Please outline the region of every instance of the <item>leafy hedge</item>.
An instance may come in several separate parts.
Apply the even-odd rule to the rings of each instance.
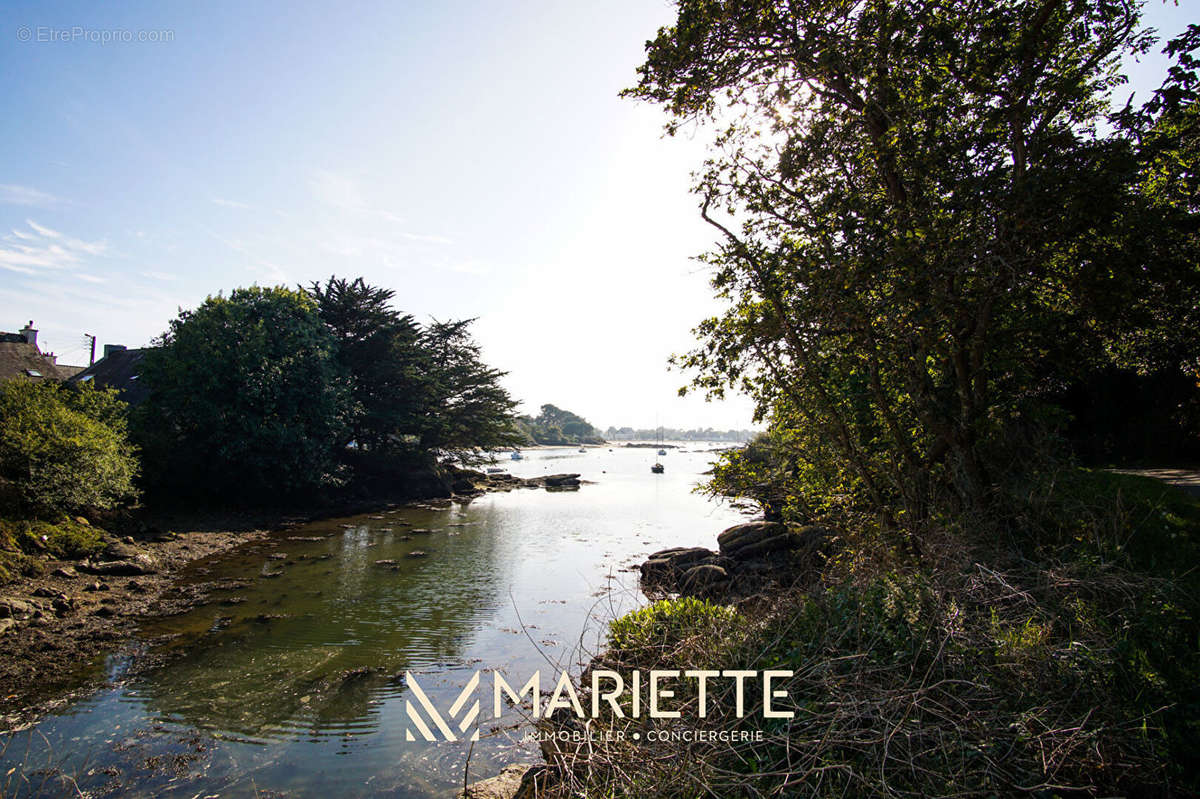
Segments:
[[[31,381],[21,378],[0,385],[0,479],[5,483],[4,500],[10,510],[44,516],[78,513],[92,508],[107,509],[136,496],[134,481],[139,469],[135,451],[126,434],[125,404],[118,399],[115,391]]]

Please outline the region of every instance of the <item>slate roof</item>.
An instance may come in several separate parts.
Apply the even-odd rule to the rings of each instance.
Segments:
[[[0,337],[0,383],[23,375],[34,380],[63,380],[68,376],[50,359],[44,356],[35,345],[28,343],[21,334],[3,333]]]
[[[98,387],[118,389],[122,400],[132,405],[137,405],[146,399],[149,391],[137,381],[140,375],[140,362],[149,348],[116,350],[89,367],[70,377],[68,383],[82,383],[91,382]]]
[[[87,369],[89,367],[83,366],[60,364],[56,364],[58,371],[62,374],[63,379],[67,379]]]

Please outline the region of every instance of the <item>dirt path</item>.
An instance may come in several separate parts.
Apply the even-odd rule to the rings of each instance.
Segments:
[[[1200,471],[1183,469],[1167,468],[1159,468],[1155,469],[1117,469],[1112,471],[1119,473],[1143,476],[1155,478],[1182,489],[1196,496],[1200,496]]]

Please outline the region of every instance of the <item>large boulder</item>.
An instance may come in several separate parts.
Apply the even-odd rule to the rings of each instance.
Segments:
[[[103,553],[106,560],[126,560],[134,557],[142,552],[137,547],[122,541],[113,541],[107,545]]]
[[[729,527],[717,537],[721,554],[736,560],[746,560],[764,557],[772,553],[797,548],[800,544],[800,537],[788,529],[783,523],[771,521],[754,521]]]
[[[687,569],[678,580],[679,590],[685,594],[703,596],[718,592],[728,584],[730,576],[726,569],[721,566],[710,563],[701,563]]]
[[[145,552],[139,552],[126,559],[81,564],[81,568],[93,574],[129,576],[153,574],[159,572],[159,566],[155,559]]]
[[[715,563],[719,558],[719,554],[703,547],[674,547],[654,553],[641,565],[642,580],[649,584],[673,587],[688,569],[703,564]]]
[[[549,488],[552,487],[574,487],[580,485],[579,473],[565,473],[546,476],[543,480],[545,486]]]
[[[454,480],[451,484],[451,490],[456,494],[467,494],[478,491],[475,485],[469,478],[461,477]]]

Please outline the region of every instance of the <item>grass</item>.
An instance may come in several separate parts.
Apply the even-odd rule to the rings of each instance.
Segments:
[[[9,582],[20,576],[36,576],[44,572],[46,558],[75,559],[91,556],[104,548],[103,531],[82,520],[64,516],[58,521],[0,519],[0,582]]]
[[[751,613],[689,600],[667,600],[613,621],[609,648],[595,668],[792,670],[787,688],[794,719],[764,719],[754,710],[737,719],[729,693],[710,697],[708,718],[696,717],[696,695],[679,691],[682,719],[601,719],[600,726],[642,732],[641,742],[608,738],[582,751],[560,751],[551,758],[562,776],[561,795],[629,797],[904,796],[1088,795],[1191,796],[1200,788],[1200,549],[1200,501],[1150,478],[1082,470],[1064,475],[1012,509],[1019,531],[968,546],[974,525],[942,532],[960,547],[938,561],[897,561],[891,552],[875,572],[845,570],[806,591],[773,598],[773,607]],[[644,742],[646,729],[754,730],[762,739],[743,743]]]

